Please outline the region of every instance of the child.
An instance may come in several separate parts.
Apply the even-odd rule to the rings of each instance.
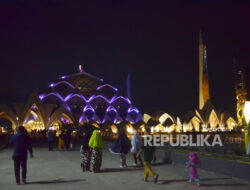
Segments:
[[[200,182],[199,184],[200,179],[199,179],[196,169],[198,163],[199,165],[200,161],[196,153],[192,152],[190,152],[189,155],[189,162],[187,163],[187,167],[190,167],[190,172],[189,181],[188,179],[187,183],[192,184],[192,182],[196,182],[196,185],[199,186],[200,186]]]
[[[159,175],[154,172],[151,167],[151,163],[155,156],[155,152],[156,148],[154,146],[150,146],[148,143],[146,146],[142,146],[142,147],[138,153],[137,154],[137,159],[141,153],[142,151],[144,154],[144,164],[145,168],[144,172],[143,181],[148,182],[148,174],[150,174],[154,179],[154,184],[156,184],[158,180]],[[147,135],[150,135],[150,130],[148,127],[145,131],[146,136]]]
[[[101,136],[99,131],[95,130],[94,130],[92,135],[90,139],[88,144],[91,149],[92,147],[91,163],[92,167],[92,171],[95,173],[100,172],[101,165],[102,161],[102,149],[104,148],[104,144]]]
[[[134,134],[131,140],[131,146],[132,144],[131,153],[133,153],[134,159],[134,164],[132,164],[136,166],[137,164],[137,155],[136,155],[139,151],[142,145],[139,135],[138,135],[136,130],[134,130]],[[138,156],[141,166],[143,166],[143,161],[142,163],[141,155]]]
[[[131,143],[126,134],[125,129],[121,129],[120,133],[119,134],[118,138],[111,147],[110,149],[109,149],[111,153],[120,155],[120,167],[123,168],[127,167],[126,160],[126,155],[129,151],[131,147]]]

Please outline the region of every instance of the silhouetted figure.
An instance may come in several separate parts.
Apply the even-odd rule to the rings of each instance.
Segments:
[[[33,158],[32,146],[31,145],[30,139],[27,132],[23,126],[20,126],[18,129],[17,133],[11,137],[9,144],[14,146],[14,150],[12,158],[14,162],[14,168],[16,180],[16,184],[19,185],[20,185],[20,165],[22,168],[22,181],[25,185],[26,181],[27,166],[28,150],[30,153],[31,158]]]
[[[132,164],[136,166],[137,164],[137,154],[141,148],[142,147],[142,143],[140,139],[139,135],[138,135],[136,130],[134,130],[134,135],[132,136],[131,143],[132,147],[131,149],[131,153],[133,153],[134,159],[134,164]],[[138,158],[140,162],[140,165],[143,166],[143,161],[142,163],[141,155],[138,155]]]
[[[53,128],[49,128],[48,137],[48,149],[49,151],[53,151],[54,144],[55,140],[55,132],[51,129]]]
[[[92,135],[93,129],[92,131],[89,127],[85,132],[85,135],[82,140],[82,144],[80,149],[81,155],[81,167],[83,171],[90,171],[90,165],[92,149],[90,148],[88,144],[90,139]]]
[[[68,150],[70,149],[71,137],[71,132],[69,129],[64,136],[65,147],[67,151]]]
[[[120,155],[120,167],[122,168],[127,167],[126,158],[126,156],[131,148],[131,143],[127,136],[127,135],[124,129],[122,129],[119,134],[118,138],[113,144],[110,148],[109,150],[114,154],[116,154]]]

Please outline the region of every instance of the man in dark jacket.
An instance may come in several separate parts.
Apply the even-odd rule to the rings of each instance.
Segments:
[[[49,151],[53,151],[54,144],[55,138],[55,133],[52,128],[49,128],[48,137],[48,149]]]
[[[33,158],[32,146],[31,145],[29,137],[27,132],[23,126],[20,126],[17,133],[11,137],[9,144],[12,145],[13,145],[14,150],[12,158],[14,162],[14,167],[16,180],[16,184],[19,185],[20,185],[20,165],[22,168],[22,180],[25,185],[26,181],[27,165],[28,150],[30,153],[31,158]]]

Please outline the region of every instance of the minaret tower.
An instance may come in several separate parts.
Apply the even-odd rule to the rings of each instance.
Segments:
[[[209,85],[208,77],[207,60],[207,50],[206,45],[203,44],[202,34],[200,31],[199,42],[199,109],[201,110],[206,102],[209,100],[210,100]]]

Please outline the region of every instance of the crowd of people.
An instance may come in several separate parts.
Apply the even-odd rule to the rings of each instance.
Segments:
[[[159,174],[156,174],[152,168],[151,163],[156,159],[155,155],[156,147],[148,145],[144,146],[139,136],[135,130],[131,142],[127,136],[126,131],[127,130],[121,129],[118,137],[109,149],[110,152],[119,156],[120,160],[120,168],[127,168],[126,156],[130,151],[133,155],[134,161],[133,165],[141,167],[144,165],[143,181],[148,182],[148,176],[151,175],[154,180],[155,185],[158,180]],[[81,142],[81,146],[80,150],[81,156],[81,167],[83,172],[90,172],[97,173],[101,171],[102,159],[102,151],[104,148],[104,143],[99,129],[90,126],[84,131],[84,135]],[[27,165],[28,151],[30,154],[31,158],[33,158],[32,148],[29,136],[27,132],[23,126],[20,126],[17,133],[11,137],[10,141],[10,145],[13,145],[14,149],[12,158],[14,162],[14,167],[16,180],[16,184],[20,186],[20,166],[22,169],[22,181],[25,185],[26,181]],[[187,167],[190,167],[190,176],[187,182],[190,184],[195,182],[197,186],[200,186],[199,182],[200,180],[197,173],[196,168],[200,162],[198,157],[193,151],[189,155],[189,162],[187,163]],[[71,141],[71,134],[70,130],[65,132],[61,132],[59,136],[59,150],[66,148],[67,151],[70,147]],[[54,144],[56,137],[55,132],[51,129],[49,129],[48,136],[48,145],[49,151],[53,151]],[[150,130],[145,130],[145,134],[150,134]],[[143,160],[142,162],[141,154],[143,154]]]

